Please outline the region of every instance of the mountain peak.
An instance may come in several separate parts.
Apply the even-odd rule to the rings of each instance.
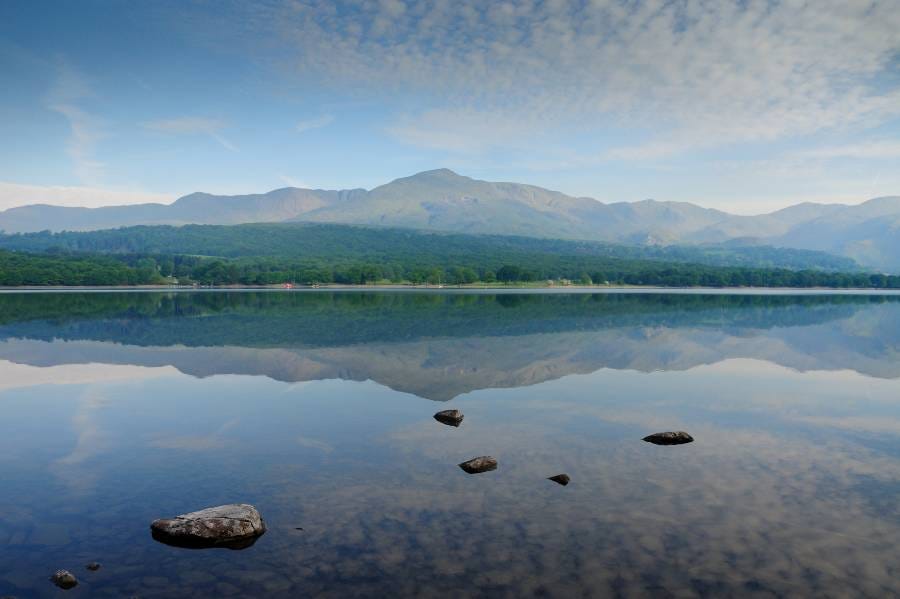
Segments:
[[[459,174],[452,170],[447,168],[439,168],[437,169],[427,170],[415,174],[406,178],[411,179],[468,179],[470,178]]]
[[[420,172],[413,175],[399,178],[377,188],[375,190],[396,188],[398,185],[403,186],[438,186],[445,187],[449,186],[456,187],[467,185],[476,180],[456,173],[452,170],[445,168],[439,168]]]

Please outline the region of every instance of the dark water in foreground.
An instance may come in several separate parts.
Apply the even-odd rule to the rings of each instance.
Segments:
[[[449,596],[893,596],[900,592],[900,298],[871,296],[477,295],[473,294],[320,293],[82,294],[0,295],[0,596],[32,597]],[[151,540],[149,521],[231,501],[254,503],[270,528],[255,545],[243,551],[177,549]],[[640,441],[644,435],[665,430],[688,430],[696,442],[664,448]],[[467,476],[456,464],[479,455],[498,457],[498,470]],[[57,568],[68,568],[82,581],[73,591],[59,591],[46,578]],[[432,413],[450,407],[466,413],[461,428],[433,421]],[[566,488],[545,479],[563,471],[573,479]],[[104,566],[94,574],[83,567],[94,559]]]

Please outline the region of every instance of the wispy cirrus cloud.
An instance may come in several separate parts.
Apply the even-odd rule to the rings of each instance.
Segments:
[[[303,133],[315,129],[326,127],[334,121],[334,115],[326,114],[316,118],[299,121],[295,126],[295,130],[299,133]]]
[[[225,148],[234,152],[239,151],[237,147],[222,135],[221,131],[226,128],[226,123],[220,120],[202,117],[187,116],[165,119],[145,122],[141,124],[146,129],[160,133],[172,135],[203,135],[208,136]]]
[[[74,174],[81,182],[89,184],[97,184],[103,177],[106,167],[105,163],[96,158],[96,145],[109,135],[104,120],[91,112],[83,106],[85,100],[95,97],[94,92],[88,82],[76,69],[62,61],[57,68],[57,75],[55,84],[45,99],[47,108],[65,117],[70,128],[70,133],[66,146],[66,151],[72,161]]]

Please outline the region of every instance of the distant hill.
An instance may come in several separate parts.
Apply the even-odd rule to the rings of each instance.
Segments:
[[[17,207],[0,212],[0,229],[9,233],[43,231],[86,231],[137,225],[232,224],[255,222],[281,222],[326,206],[338,205],[355,195],[366,194],[366,190],[331,191],[284,188],[261,194],[221,196],[202,193],[194,193],[183,197],[170,204],[146,204],[92,208],[66,207],[42,204]]]
[[[0,212],[0,229],[9,232],[91,230],[138,225],[228,224],[297,221],[402,227],[442,231],[601,241],[645,245],[727,243],[734,246],[761,245],[823,251],[848,257],[871,269],[900,273],[900,197],[878,198],[857,206],[804,203],[761,216],[740,216],[681,202],[640,201],[605,204],[589,198],[577,198],[531,185],[482,181],[463,176],[446,169],[437,169],[402,178],[368,191],[360,189],[336,191],[286,188],[263,194],[224,197],[195,192],[169,205],[149,204],[88,209],[41,205],[24,206]]]

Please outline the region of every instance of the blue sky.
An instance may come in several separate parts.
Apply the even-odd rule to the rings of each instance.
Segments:
[[[744,213],[764,212],[802,201],[852,202],[900,193],[900,12],[897,0],[791,2],[540,0],[509,3],[462,0],[433,2],[327,2],[272,0],[261,2],[166,2],[5,0],[0,7],[0,183],[0,209],[33,202],[94,205],[171,200],[188,192],[249,193],[292,185],[329,188],[370,187],[423,170],[445,166],[475,178],[527,182],[604,201],[679,200]]]

